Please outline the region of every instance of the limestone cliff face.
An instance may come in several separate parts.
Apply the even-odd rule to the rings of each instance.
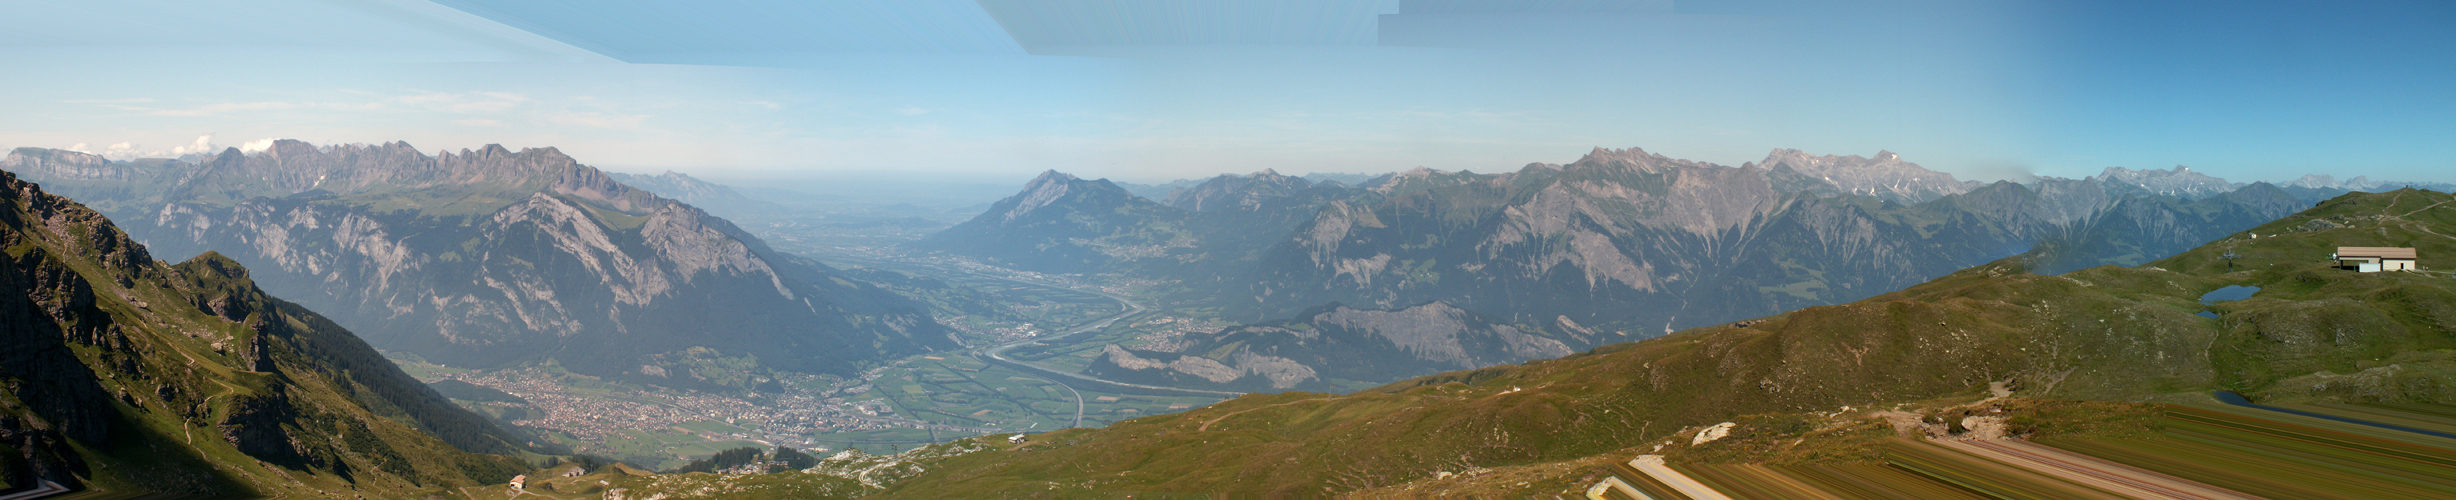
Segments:
[[[283,140],[261,154],[247,155],[231,150],[196,164],[171,163],[149,171],[154,189],[122,204],[137,217],[131,231],[165,253],[184,254],[219,251],[258,270],[254,280],[351,325],[378,346],[415,353],[433,361],[466,366],[496,366],[554,358],[583,373],[682,386],[698,383],[687,369],[664,370],[656,355],[705,346],[731,356],[753,355],[767,367],[817,373],[849,373],[878,358],[952,347],[953,340],[918,304],[809,260],[777,253],[735,226],[693,207],[632,188],[551,148],[515,152],[496,146],[428,156],[405,144],[318,146]]]
[[[10,380],[0,401],[0,439],[19,455],[0,465],[0,479],[24,487],[39,479],[79,488],[87,479],[106,479],[146,493],[280,496],[308,487],[281,470],[340,479],[370,492],[399,492],[408,484],[470,485],[503,480],[523,467],[519,460],[471,453],[512,453],[522,440],[425,388],[354,336],[316,314],[264,294],[240,265],[210,253],[179,265],[165,264],[97,212],[0,172],[0,266],[0,376]],[[243,463],[214,463],[236,456]]]

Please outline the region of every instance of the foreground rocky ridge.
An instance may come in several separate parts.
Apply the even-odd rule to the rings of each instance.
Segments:
[[[766,367],[803,372],[849,374],[874,360],[954,346],[954,342],[920,305],[808,259],[780,254],[722,218],[627,186],[550,148],[514,152],[498,146],[428,156],[405,144],[322,146],[282,140],[258,155],[229,150],[198,163],[97,162],[76,152],[19,149],[5,162],[76,196],[96,198],[105,211],[134,221],[129,230],[161,251],[182,255],[217,250],[251,266],[264,286],[352,325],[375,345],[458,366],[492,367],[554,359],[577,372],[682,387],[706,385],[685,367],[665,360],[692,347],[707,347],[729,356],[754,356]]]
[[[520,454],[522,439],[455,405],[409,376],[349,332],[313,312],[263,293],[243,266],[211,252],[177,265],[163,263],[98,212],[0,172],[0,244],[9,250],[0,268],[0,317],[8,348],[0,354],[0,376],[9,382],[0,406],[0,437],[13,458],[0,466],[0,477],[11,489],[31,489],[45,482],[130,496],[149,492],[204,497],[241,497],[341,491],[392,497],[427,488],[503,481],[526,467],[515,459],[479,453]]]

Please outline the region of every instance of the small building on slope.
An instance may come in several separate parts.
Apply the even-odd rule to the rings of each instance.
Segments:
[[[2416,269],[2417,252],[2415,248],[2391,247],[2339,247],[2337,253],[2331,257],[2338,262],[2340,267],[2365,272],[2396,271],[2408,271]]]

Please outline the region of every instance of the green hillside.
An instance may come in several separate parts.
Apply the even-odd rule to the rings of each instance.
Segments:
[[[1571,461],[1614,452],[1640,452],[1678,431],[1749,415],[1885,405],[1980,393],[1992,382],[2004,382],[2026,397],[2116,401],[2200,401],[2212,389],[2240,390],[2258,400],[2386,403],[2456,399],[2456,282],[2443,272],[2362,274],[2335,269],[2325,259],[2335,246],[2415,246],[2426,269],[2445,269],[2456,249],[2456,208],[2445,193],[2406,191],[2350,195],[2165,260],[2134,268],[2100,267],[2053,277],[2027,273],[2021,257],[1976,267],[1909,289],[1849,304],[1808,308],[1741,327],[1698,328],[1647,342],[1613,345],[1565,358],[1431,376],[1348,395],[1298,393],[1248,396],[1198,410],[1033,436],[1031,445],[947,457],[923,476],[891,486],[892,496],[1058,497],[1221,492],[1321,494],[1397,485],[1458,471]],[[2202,306],[2201,295],[2234,284],[2262,287],[2251,299]],[[2222,255],[2239,254],[2230,273]]]

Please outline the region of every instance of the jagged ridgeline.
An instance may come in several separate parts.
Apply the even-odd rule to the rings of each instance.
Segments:
[[[2048,244],[2063,250],[2036,266],[2049,274],[2103,264],[2136,265],[2305,208],[2292,195],[2266,184],[2235,186],[2167,172],[2112,169],[2103,177],[2023,183],[1958,181],[1882,151],[1873,157],[1816,155],[1776,149],[1762,162],[1733,167],[1670,158],[1636,149],[1597,149],[1569,165],[1533,164],[1502,175],[1418,169],[1349,186],[1264,173],[1215,178],[1152,202],[1111,184],[1050,172],[979,217],[921,242],[919,247],[980,257],[1024,269],[1049,272],[1110,272],[1177,280],[1184,285],[1172,302],[1220,307],[1230,321],[1275,321],[1334,301],[1358,308],[1395,309],[1437,301],[1485,315],[1492,321],[1545,328],[1563,317],[1619,340],[1869,297]]]
[[[519,460],[490,454],[517,454],[522,439],[455,405],[406,374],[350,332],[306,309],[264,293],[240,264],[210,252],[174,266],[154,260],[149,251],[96,212],[0,171],[0,245],[7,249],[0,273],[0,371],[7,390],[0,400],[0,477],[12,491],[52,484],[101,490],[123,498],[151,492],[200,497],[253,497],[357,490],[370,496],[396,497],[419,489],[502,481],[527,468]]]
[[[1996,382],[2027,399],[2209,401],[2208,390],[2233,390],[2265,403],[2439,403],[2456,400],[2456,279],[2443,270],[2456,267],[2456,197],[2410,190],[2345,195],[2294,215],[2235,232],[2180,254],[2136,267],[2096,267],[2053,276],[2029,272],[2024,255],[1973,267],[1904,290],[1846,304],[1811,307],[1734,326],[1720,325],[1538,362],[1440,374],[1346,395],[1303,393],[1250,395],[1192,411],[1127,420],[1101,429],[1075,429],[1033,435],[1020,446],[990,440],[941,450],[917,477],[888,486],[887,494],[915,497],[1039,497],[1122,496],[1136,493],[1417,496],[1401,487],[1464,471],[1492,471],[1478,496],[1548,496],[1594,483],[1587,472],[1649,452],[1675,433],[1755,415],[1819,412],[1983,395]],[[2337,268],[2329,256],[2339,246],[2415,247],[2426,272],[2361,273]],[[2202,297],[2229,286],[2259,287],[2249,298],[2214,303]],[[2039,421],[2036,426],[2087,425],[2088,415],[2068,415],[2075,422]]]
[[[780,253],[721,218],[622,184],[552,148],[511,151],[496,145],[429,156],[404,143],[323,146],[284,140],[254,155],[233,150],[183,161],[112,162],[76,152],[20,148],[0,164],[126,220],[128,231],[160,252],[182,256],[216,250],[254,269],[261,286],[329,315],[378,346],[457,366],[496,367],[554,359],[575,372],[686,387],[728,383],[702,379],[690,369],[690,359],[708,355],[755,358],[764,367],[810,373],[850,374],[874,360],[954,346],[950,332],[931,318],[922,305],[813,261]]]

